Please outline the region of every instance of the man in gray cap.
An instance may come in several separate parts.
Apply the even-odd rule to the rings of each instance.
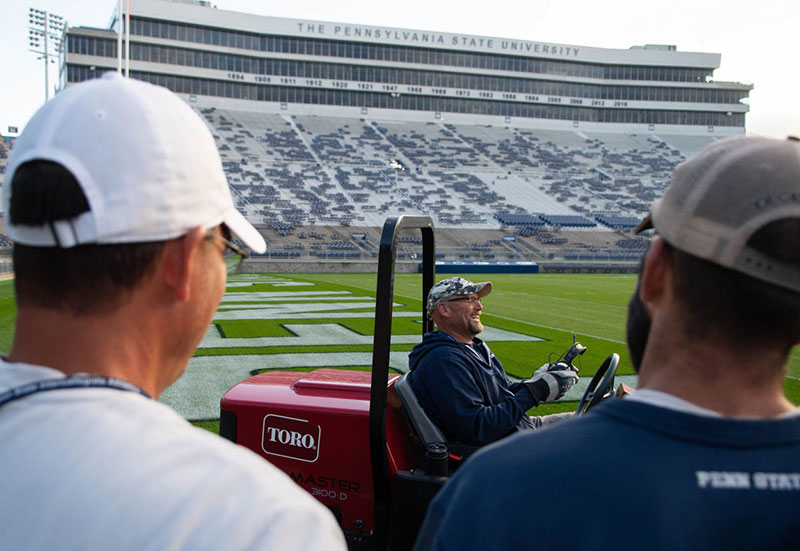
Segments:
[[[675,169],[670,186],[638,230],[655,229],[650,249],[644,254],[637,285],[629,306],[627,341],[639,379],[638,390],[624,399],[608,399],[572,425],[511,438],[473,456],[432,502],[416,548],[421,549],[493,550],[557,546],[564,549],[800,549],[797,511],[800,507],[800,413],[783,392],[790,349],[800,341],[800,143],[794,140],[741,137],[717,141]],[[561,523],[539,522],[530,527],[530,497],[541,495],[550,511],[580,511],[580,519],[565,530]],[[553,473],[553,477],[531,476],[531,472]]]
[[[577,372],[562,363],[544,365],[527,380],[514,383],[510,381],[500,362],[485,343],[476,336],[484,330],[480,319],[482,311],[481,299],[493,291],[491,282],[473,283],[459,276],[440,281],[431,288],[427,300],[427,312],[439,330],[424,335],[423,342],[416,346],[409,355],[409,381],[421,405],[428,415],[450,440],[467,444],[480,445],[492,442],[519,430],[528,430],[568,417],[573,414],[559,414],[542,417],[529,417],[526,411],[542,402],[551,402],[561,397],[578,379]]]

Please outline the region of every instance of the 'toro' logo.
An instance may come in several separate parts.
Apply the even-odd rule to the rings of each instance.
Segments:
[[[264,416],[262,436],[262,448],[265,453],[307,462],[315,462],[319,455],[319,445],[321,434],[321,428],[317,425],[312,424],[306,420],[271,414]]]

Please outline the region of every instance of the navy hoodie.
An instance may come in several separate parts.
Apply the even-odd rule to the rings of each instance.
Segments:
[[[525,430],[535,427],[526,412],[537,404],[527,388],[521,383],[511,383],[501,364],[485,343],[476,337],[470,345],[460,343],[444,332],[436,331],[424,335],[422,342],[409,353],[409,381],[421,405],[432,420],[451,441],[480,445],[495,441],[517,430]]]

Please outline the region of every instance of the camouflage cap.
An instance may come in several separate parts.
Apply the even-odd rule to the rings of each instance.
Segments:
[[[474,283],[461,277],[451,277],[443,280],[437,283],[430,289],[427,300],[427,314],[429,318],[437,304],[446,300],[455,295],[466,295],[475,293],[481,298],[491,293],[492,289],[492,282],[486,282]]]

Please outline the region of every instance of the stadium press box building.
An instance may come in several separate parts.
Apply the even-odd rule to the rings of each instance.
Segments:
[[[720,54],[677,51],[674,46],[648,45],[622,49],[609,49],[517,39],[498,38],[319,21],[266,17],[217,9],[204,1],[138,0],[130,4],[130,76],[168,87],[199,107],[215,107],[296,115],[312,115],[513,126],[518,128],[579,129],[583,131],[727,136],[744,133],[750,84],[714,81],[713,74],[720,63]],[[117,16],[113,15],[108,29],[69,26],[61,73],[61,87],[88,79],[117,68]]]

